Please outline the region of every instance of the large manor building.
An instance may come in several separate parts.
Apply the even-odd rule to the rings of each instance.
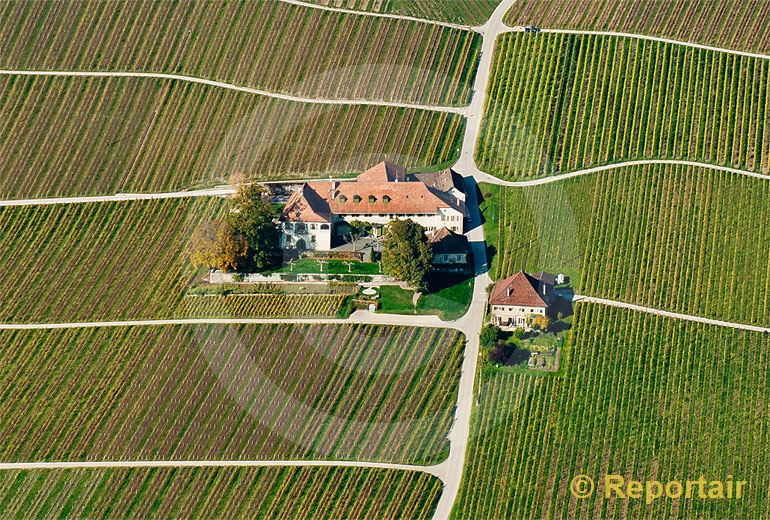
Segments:
[[[381,225],[396,219],[411,219],[424,227],[429,234],[444,228],[462,235],[467,214],[463,178],[450,169],[439,172],[408,174],[404,168],[387,162],[382,162],[362,173],[353,181],[317,181],[305,183],[290,196],[281,215],[281,248],[302,250],[328,250],[332,248],[335,226],[342,222],[361,221]]]

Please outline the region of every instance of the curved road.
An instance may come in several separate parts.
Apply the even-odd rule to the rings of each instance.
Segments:
[[[542,33],[589,35],[606,36],[628,38],[666,43],[678,45],[710,51],[726,53],[760,59],[770,59],[770,55],[713,46],[686,41],[634,33],[610,31],[579,30],[575,29],[555,29],[541,28]],[[524,27],[517,26],[509,28],[508,32],[524,32]]]
[[[737,174],[764,180],[770,180],[770,175],[758,173],[740,169],[686,160],[652,159],[648,160],[633,160],[593,167],[536,179],[523,181],[507,181],[480,171],[475,176],[479,182],[485,182],[504,186],[517,187],[525,187],[542,185],[560,181],[571,178],[620,168],[629,166],[661,164],[694,166]]]
[[[287,94],[282,94],[234,84],[190,76],[163,73],[141,72],[80,71],[28,70],[20,70],[0,69],[0,75],[41,76],[70,77],[114,77],[147,78],[175,80],[191,82],[268,97],[297,102],[315,104],[360,106],[381,106],[427,110],[465,115],[467,107],[457,107],[426,105],[399,102],[357,99],[306,98]]]

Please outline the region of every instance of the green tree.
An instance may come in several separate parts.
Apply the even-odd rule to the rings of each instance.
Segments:
[[[493,324],[485,324],[481,329],[479,338],[480,346],[487,349],[493,347],[501,336],[501,329]]]
[[[231,199],[228,221],[235,231],[244,236],[248,245],[248,265],[258,271],[272,267],[278,259],[278,233],[274,220],[274,211],[268,199],[265,189],[257,184],[247,184],[241,186]]]
[[[387,224],[385,231],[385,238],[383,243],[382,260],[382,267],[384,273],[406,282],[422,291],[426,289],[427,283],[427,276],[431,267],[432,251],[423,227],[411,220],[400,220],[396,219]]]

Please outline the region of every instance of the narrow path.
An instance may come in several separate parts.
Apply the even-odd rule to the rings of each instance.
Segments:
[[[405,315],[378,313],[371,313],[365,310],[358,310],[345,319],[337,318],[192,318],[132,320],[44,323],[0,323],[0,330],[38,330],[84,328],[147,326],[220,324],[226,325],[239,324],[273,324],[277,323],[288,324],[360,324],[383,325],[396,325],[435,328],[451,328],[462,330],[462,325],[460,321],[443,321],[436,315]]]
[[[512,181],[504,180],[484,172],[479,171],[475,176],[479,182],[485,182],[504,186],[517,187],[526,187],[543,185],[585,175],[631,166],[661,164],[700,167],[766,180],[770,180],[770,175],[734,168],[695,161],[684,160],[651,159],[647,160],[633,160],[593,167],[531,180],[519,181]]]
[[[388,101],[361,99],[308,98],[286,94],[272,92],[254,88],[201,78],[191,76],[161,73],[139,72],[80,71],[18,70],[0,69],[0,75],[43,76],[70,77],[119,77],[164,79],[190,82],[263,96],[301,103],[335,105],[358,106],[380,106],[426,110],[464,115],[467,109],[466,107],[459,107],[428,105]]]
[[[649,160],[634,160],[594,167],[546,177],[523,181],[512,181],[504,180],[479,170],[475,166],[471,167],[458,163],[453,167],[459,172],[475,169],[472,175],[476,181],[511,187],[527,187],[543,185],[561,181],[567,179],[635,165],[645,165],[662,164],[694,166],[717,170],[764,180],[770,180],[770,175],[694,161],[680,160],[653,159]],[[122,193],[111,195],[60,197],[0,200],[0,207],[9,206],[26,206],[104,202],[109,202],[213,196],[227,196],[232,194],[237,190],[235,186],[224,185],[211,188],[170,192],[144,193]],[[260,184],[289,183],[301,183],[319,179],[287,179],[279,181],[268,181]]]
[[[405,15],[358,10],[346,8],[327,6],[299,0],[280,0],[281,2],[308,8],[355,15],[394,19],[397,20],[403,20],[434,25],[463,30],[476,30],[473,26],[454,23]]]
[[[611,300],[607,299],[575,294],[573,300],[574,303],[584,302],[598,304],[627,309],[650,314],[677,319],[731,328],[764,333],[770,333],[770,327],[763,327],[746,324],[720,320],[662,310],[650,307]]]
[[[122,468],[199,467],[350,467],[373,468],[423,472],[441,478],[437,473],[438,466],[421,466],[405,464],[339,460],[138,460],[134,461],[68,461],[0,463],[0,470],[22,470]]]
[[[555,29],[542,28],[541,33],[588,35],[619,37],[653,41],[678,45],[710,51],[726,53],[760,59],[770,59],[770,55],[719,47],[662,37],[652,36],[642,34],[611,31],[604,31],[561,29]],[[519,26],[509,28],[508,32],[524,32],[524,27]]]

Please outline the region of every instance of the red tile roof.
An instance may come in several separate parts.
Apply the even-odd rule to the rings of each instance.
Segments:
[[[447,195],[440,196],[419,180],[406,180],[405,169],[383,162],[360,174],[355,181],[317,181],[304,184],[301,191],[291,196],[282,214],[282,220],[313,222],[330,222],[332,214],[397,214],[401,215],[416,214],[436,214],[440,208],[454,208],[463,213],[462,205],[452,203]]]
[[[546,303],[538,292],[540,282],[526,273],[520,271],[514,275],[499,281],[495,283],[490,296],[490,304],[495,305],[512,305],[530,307],[547,307]]]

